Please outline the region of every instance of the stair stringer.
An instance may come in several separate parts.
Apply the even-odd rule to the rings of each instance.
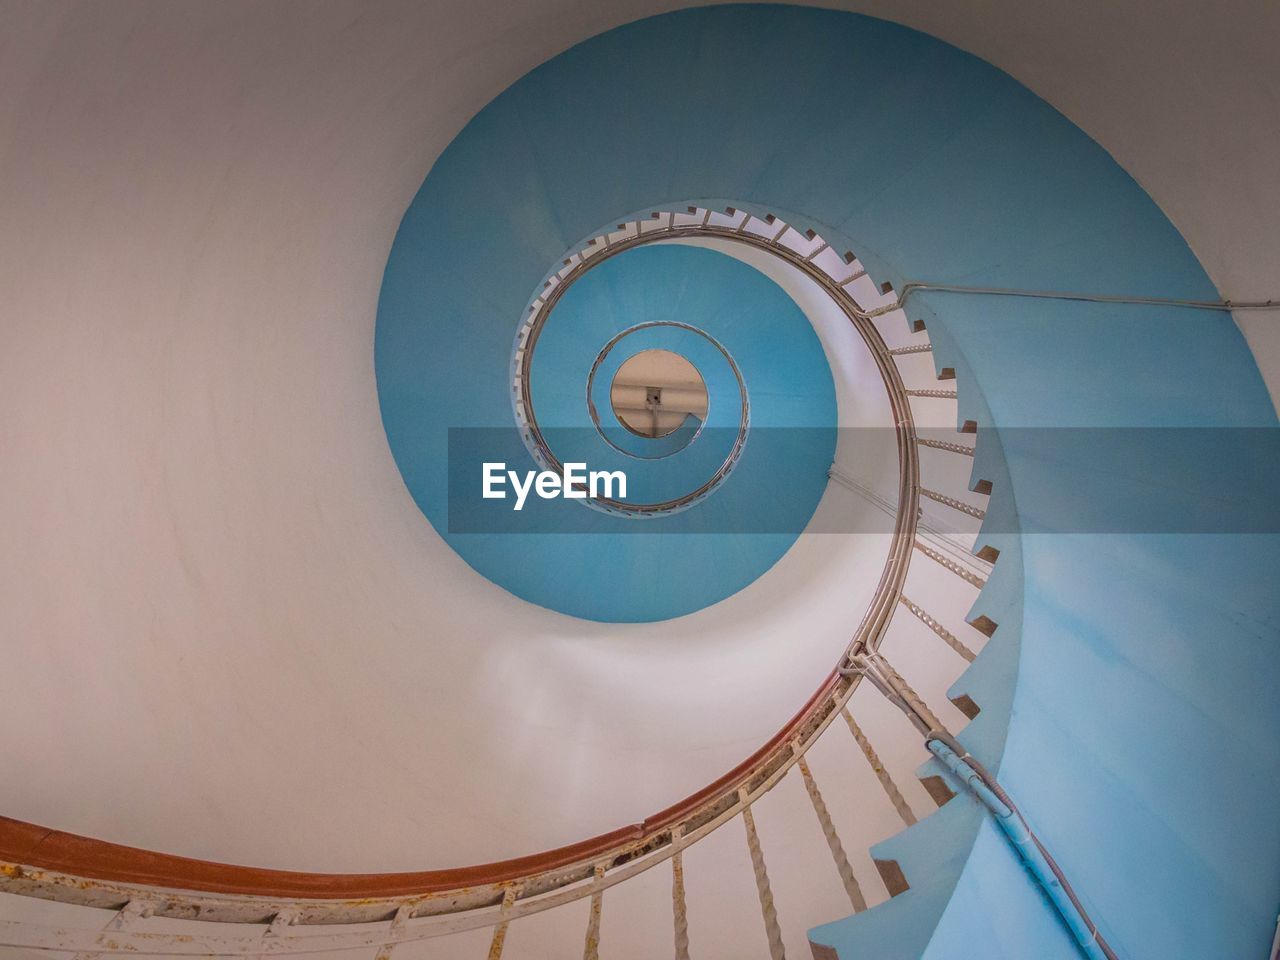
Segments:
[[[1000,436],[1016,509],[1022,589],[1020,650],[1010,680],[1012,718],[999,765],[1001,780],[1067,873],[1103,934],[1124,956],[1250,956],[1264,953],[1273,930],[1262,919],[1275,906],[1277,830],[1262,794],[1280,760],[1271,731],[1278,721],[1275,697],[1277,621],[1274,589],[1264,582],[1280,551],[1276,536],[1240,536],[1274,529],[1267,499],[1253,481],[1277,457],[1231,431],[1274,425],[1236,331],[1226,318],[1183,311],[949,297],[945,320],[927,319],[935,345],[954,334],[980,362],[971,382],[985,385],[995,414],[980,419],[975,474],[986,469],[986,441]],[[1064,929],[998,835],[980,827],[923,957],[968,957],[978,942],[985,957],[1054,957]],[[1191,443],[1219,456],[1179,456],[1162,429],[1200,427]],[[998,482],[977,549],[1000,543],[1002,499]],[[1139,374],[1136,357],[1157,350],[1166,358],[1159,374]],[[961,737],[982,757],[977,720]],[[973,393],[962,387],[960,420],[972,417]],[[973,609],[1000,622],[985,606],[994,594],[989,586]],[[974,283],[1032,285],[995,274]],[[976,666],[955,687],[962,690],[979,676]]]
[[[810,939],[817,960],[874,956],[881,960],[916,960],[928,956],[965,956],[975,940],[965,934],[955,940],[951,926],[983,922],[970,907],[966,877],[972,872],[979,888],[993,882],[1032,902],[1010,906],[1037,928],[1021,935],[998,934],[1020,949],[1056,944],[1072,951],[1068,933],[1042,902],[1044,898],[985,810],[935,759],[920,765],[919,777],[942,776],[956,795],[934,814],[871,848],[874,859],[897,862],[911,888],[870,910],[811,930]],[[958,735],[966,747],[994,771],[998,771],[1010,725],[1021,644],[1023,591],[1022,548],[1017,533],[1016,501],[998,435],[970,367],[942,325],[927,321],[936,369],[953,368],[959,393],[958,428],[967,421],[980,425],[970,488],[980,479],[992,482],[992,493],[974,552],[997,551],[999,558],[966,618],[971,622],[983,616],[998,625],[985,647],[948,690],[948,697],[969,696],[982,710]],[[1052,960],[1057,954],[1041,953],[1045,960]],[[963,952],[950,953],[957,944]]]

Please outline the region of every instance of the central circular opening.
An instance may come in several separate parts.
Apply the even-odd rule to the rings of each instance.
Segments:
[[[640,352],[626,360],[618,369],[611,384],[610,397],[612,409],[620,423],[634,434],[647,439],[657,439],[669,436],[679,430],[684,431],[692,438],[701,427],[708,411],[708,392],[701,374],[689,360],[677,353],[663,349],[649,349]]]

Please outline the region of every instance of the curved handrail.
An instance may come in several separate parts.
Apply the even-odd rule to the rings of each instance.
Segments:
[[[637,455],[625,449],[610,439],[601,425],[600,416],[593,393],[593,387],[598,371],[611,351],[625,338],[641,330],[659,328],[683,329],[702,337],[716,349],[729,365],[737,383],[740,399],[740,413],[737,443],[727,459],[731,462],[736,458],[735,450],[739,450],[750,422],[750,403],[743,378],[736,362],[722,343],[702,330],[682,322],[667,320],[660,320],[641,323],[621,331],[608,341],[597,354],[588,373],[586,396],[587,410],[603,441],[616,451],[626,456],[636,458]],[[692,445],[706,426],[705,419],[700,422],[693,436],[684,445]],[[638,436],[644,436],[619,418],[618,422],[627,431]],[[687,413],[685,422],[695,415]]]
[[[793,227],[774,217],[728,208],[727,216],[743,218],[726,226],[712,223],[710,209],[688,208],[703,216],[694,224],[678,224],[675,211],[655,211],[650,218],[668,217],[666,225],[645,232],[642,219],[633,221],[635,234],[615,241],[603,234],[603,250],[588,257],[582,252],[600,239],[587,240],[567,276],[638,245],[680,238],[713,238],[751,246],[775,255],[816,282],[847,317],[871,350],[887,391],[896,428],[900,470],[899,497],[893,541],[873,597],[841,660],[803,707],[782,729],[743,762],[691,796],[641,821],[565,847],[496,863],[433,871],[361,874],[293,872],[211,862],[134,848],[0,817],[0,891],[117,910],[130,903],[145,904],[145,915],[237,923],[356,924],[393,920],[392,930],[327,935],[323,951],[381,945],[489,926],[594,894],[669,858],[745,809],[784,775],[846,704],[860,678],[841,674],[853,650],[878,648],[900,598],[915,538],[920,492],[918,452],[909,395],[890,352],[871,321],[882,311],[864,310],[844,286],[866,272],[839,281],[814,261],[828,245],[811,230],[802,235],[820,243],[804,256],[781,241]],[[206,955],[210,952],[238,953],[260,937],[208,939],[122,932],[112,935],[121,943],[135,937],[128,952]],[[530,312],[545,315],[568,283],[546,281],[547,297],[535,300]],[[532,320],[521,327],[516,358],[527,358]],[[771,238],[747,230],[753,220],[782,227]],[[411,918],[436,918],[429,931],[419,924],[411,934],[398,925]],[[518,390],[528,392],[527,368]]]

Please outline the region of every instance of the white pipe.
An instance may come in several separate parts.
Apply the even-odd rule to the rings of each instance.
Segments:
[[[1269,299],[1265,301],[1215,301],[1064,292],[969,286],[913,281],[909,281],[905,285],[894,309],[902,307],[910,295],[917,290],[950,293],[1018,297],[1106,303],[1170,306],[1230,312],[1238,310],[1280,310],[1280,301]]]

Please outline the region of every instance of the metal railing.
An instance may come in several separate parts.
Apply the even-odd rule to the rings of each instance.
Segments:
[[[386,960],[397,944],[487,927],[493,929],[489,958],[499,960],[511,922],[582,898],[591,900],[583,957],[598,956],[600,912],[608,889],[664,862],[672,863],[673,934],[676,959],[689,957],[681,852],[730,820],[743,817],[771,953],[780,956],[777,921],[750,806],[797,766],[854,911],[867,907],[804,754],[837,717],[843,717],[906,824],[915,819],[847,707],[861,676],[853,658],[877,653],[897,609],[904,604],[945,640],[951,635],[902,595],[909,563],[916,550],[977,589],[986,582],[916,539],[922,489],[911,397],[894,360],[919,349],[890,351],[873,320],[888,311],[862,308],[849,289],[867,276],[851,252],[836,258],[824,239],[772,216],[689,207],[687,214],[662,210],[586,240],[543,285],[517,338],[513,382],[517,417],[548,464],[556,462],[537,425],[529,395],[529,365],[540,328],[569,284],[597,263],[647,243],[686,238],[713,239],[766,251],[813,281],[832,299],[870,350],[883,380],[895,425],[899,466],[898,502],[891,545],[873,596],[840,661],[794,718],[748,759],[675,806],[609,834],[529,857],[454,870],[362,875],[299,873],[215,864],[129,848],[0,818],[0,891],[114,911],[106,929],[99,931],[0,922],[0,946],[96,955],[245,956],[312,954],[367,948]],[[211,927],[179,934],[145,929],[147,917],[268,925],[265,933],[225,935]],[[971,448],[949,443],[939,448],[971,456]],[[947,643],[972,656],[953,636]]]

